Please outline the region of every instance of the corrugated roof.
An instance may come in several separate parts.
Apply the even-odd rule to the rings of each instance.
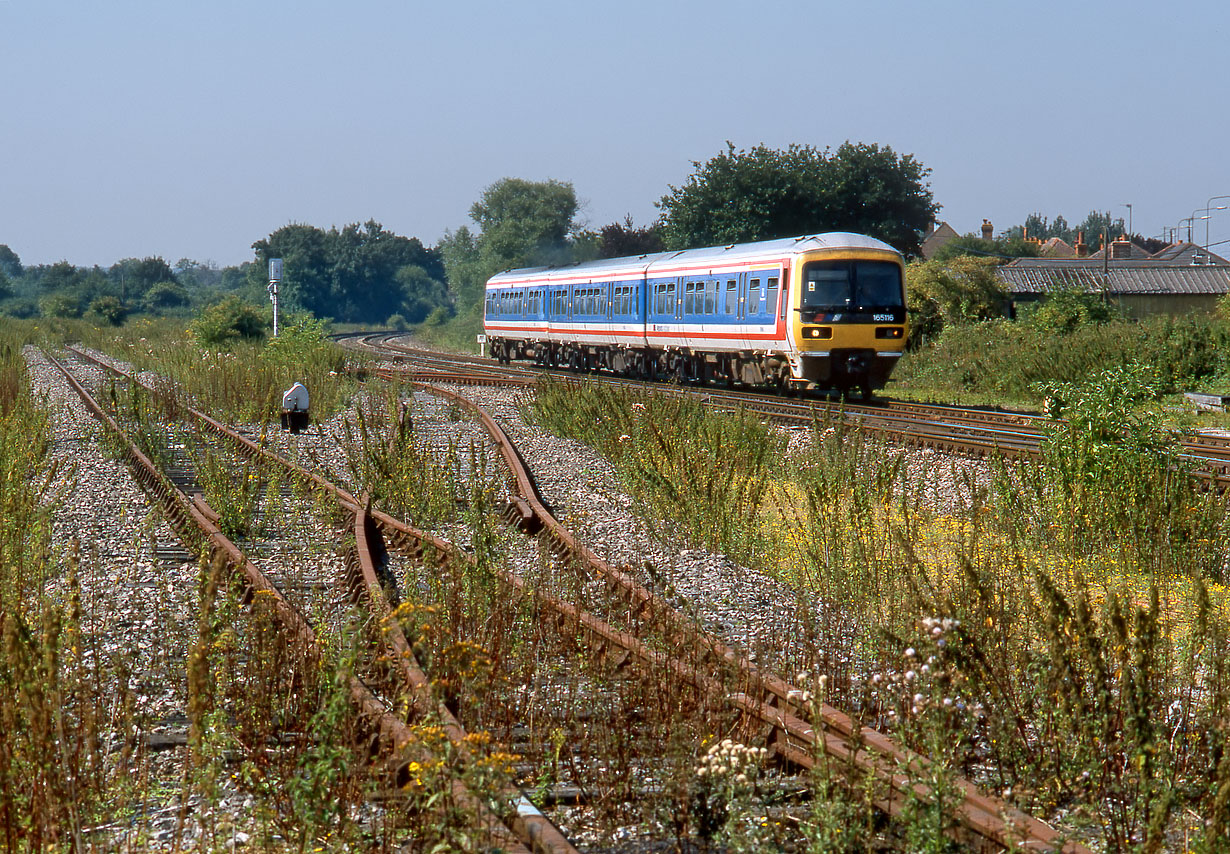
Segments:
[[[1102,261],[1046,261],[1042,259],[1029,259],[1032,263],[1020,266],[1015,262],[997,268],[996,275],[1011,294],[1043,294],[1066,289],[1081,289],[1091,292],[1150,295],[1183,294],[1217,295],[1230,293],[1230,266],[1213,266],[1169,265],[1156,262],[1114,262],[1104,271]]]
[[[1154,261],[1177,263],[1190,263],[1194,257],[1199,259],[1203,264],[1206,254],[1214,265],[1220,265],[1230,264],[1230,261],[1212,252],[1206,252],[1202,246],[1188,241],[1180,241],[1170,245],[1151,256]]]

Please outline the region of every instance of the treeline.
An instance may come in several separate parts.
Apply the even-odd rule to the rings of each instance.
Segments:
[[[83,318],[115,325],[131,314],[190,315],[232,294],[254,303],[265,303],[269,257],[283,257],[285,273],[281,297],[288,310],[309,312],[317,317],[341,322],[384,323],[395,314],[409,323],[423,322],[434,311],[448,312],[451,304],[439,251],[423,246],[419,240],[393,234],[374,221],[327,230],[304,224],[287,225],[253,244],[257,259],[240,265],[221,268],[211,263],[182,258],[173,267],[160,257],[124,259],[106,269],[77,267],[66,260],[47,265],[23,266],[19,256],[8,246],[0,245],[0,312],[15,317]]]
[[[0,313],[13,317],[86,317],[105,324],[118,324],[131,313],[170,314],[186,312],[208,292],[235,291],[245,283],[245,270],[241,267],[221,268],[183,258],[173,267],[160,257],[123,259],[109,267],[78,267],[66,261],[47,264],[25,266],[16,252],[6,245],[0,245]]]
[[[85,317],[101,323],[118,323],[132,313],[193,315],[231,295],[254,305],[266,304],[267,262],[282,257],[285,271],[279,298],[287,310],[308,312],[320,319],[369,324],[447,324],[460,334],[471,334],[478,322],[483,284],[494,273],[514,267],[564,263],[835,230],[856,231],[879,237],[908,254],[914,254],[937,208],[925,179],[930,171],[912,157],[874,144],[846,142],[834,150],[794,145],[782,151],[759,146],[743,152],[731,146],[706,162],[694,162],[694,171],[680,187],[670,186],[656,204],[662,214],[656,222],[638,228],[629,217],[594,229],[578,219],[579,202],[571,182],[505,178],[489,186],[470,209],[471,223],[449,231],[434,248],[388,231],[375,221],[325,229],[309,224],[290,224],[253,243],[254,260],[229,268],[182,258],[172,266],[160,257],[124,260],[107,269],[76,267],[67,261],[24,268],[13,250],[0,245],[0,313],[16,316]]]

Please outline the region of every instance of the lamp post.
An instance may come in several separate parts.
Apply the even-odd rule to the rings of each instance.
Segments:
[[[1210,197],[1206,203],[1205,213],[1208,215],[1210,210],[1225,210],[1228,206],[1222,205],[1212,209],[1211,205],[1213,201],[1221,199],[1230,199],[1230,195],[1221,195],[1219,196]],[[1207,262],[1210,239],[1209,234],[1209,224],[1208,220],[1212,217],[1206,215],[1206,240],[1204,248]]]
[[[1129,216],[1128,221],[1128,237],[1130,240],[1133,234],[1132,225],[1132,207],[1133,207],[1131,203],[1122,203],[1121,207],[1122,206],[1126,207],[1128,211]]]

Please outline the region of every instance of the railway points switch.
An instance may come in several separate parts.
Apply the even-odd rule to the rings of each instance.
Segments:
[[[293,386],[284,393],[282,402],[281,423],[282,429],[288,430],[295,435],[309,424],[309,392],[301,382],[295,382]]]

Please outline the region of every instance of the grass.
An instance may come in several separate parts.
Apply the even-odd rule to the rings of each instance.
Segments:
[[[1131,365],[1141,365],[1156,376],[1160,391],[1171,394],[1184,391],[1230,394],[1230,316],[1194,314],[1182,317],[1155,317],[1140,321],[1116,320],[1079,326],[1067,333],[1043,329],[1029,323],[1000,320],[948,327],[934,345],[906,354],[895,373],[891,391],[910,389],[915,393],[934,396],[937,400],[1038,406],[1046,385],[1059,382],[1083,382],[1106,370]]]
[[[1117,851],[1171,850],[1185,832],[1192,852],[1220,851],[1230,828],[1230,611],[1225,544],[1230,537],[1224,500],[1189,488],[1151,408],[1112,409],[1127,380],[1085,377],[1064,390],[1075,413],[1037,462],[942,472],[830,422],[818,421],[806,446],[792,454],[778,432],[741,413],[714,415],[685,400],[572,385],[547,385],[528,414],[553,430],[588,441],[611,460],[659,533],[725,552],[794,586],[826,656],[800,683],[936,758],[934,766],[903,769],[945,793],[958,772]],[[241,791],[255,800],[242,825],[256,846],[276,851],[474,847],[470,818],[447,787],[457,777],[488,795],[512,778],[542,795],[567,782],[581,790],[586,809],[557,814],[572,834],[609,847],[629,834],[725,850],[859,851],[891,840],[903,851],[945,851],[943,810],[921,799],[890,829],[871,807],[879,793],[853,770],[828,759],[791,794],[743,748],[730,710],[706,706],[668,673],[633,679],[585,649],[575,631],[547,632],[532,601],[509,596],[493,575],[513,554],[536,588],[588,602],[596,591],[502,533],[491,507],[496,490],[482,453],[458,448],[433,449],[395,395],[371,395],[355,409],[346,442],[353,482],[373,490],[378,505],[423,526],[462,525],[475,563],[406,568],[399,619],[433,677],[433,688],[471,730],[479,762],[465,762],[449,749],[430,715],[412,723],[425,754],[413,760],[407,789],[391,793],[351,723],[343,686],[351,672],[383,685],[380,667],[361,656],[377,627],[329,632],[319,659],[305,661],[283,643],[260,605],[246,609],[215,566],[201,567],[193,650],[184,669],[194,757],[181,792],[221,805]],[[68,847],[92,824],[121,820],[147,799],[148,757],[128,747],[109,754],[89,748],[120,731],[137,738],[148,724],[128,684],[133,663],[80,656],[85,630],[76,576],[97,570],[93,559],[47,553],[57,480],[42,437],[53,414],[29,395],[18,346],[47,332],[29,325],[0,332],[0,503],[7,523],[0,537],[3,657],[0,663],[0,813],[8,847]],[[162,453],[188,435],[175,422],[180,394],[230,420],[268,418],[269,399],[298,364],[313,364],[324,407],[343,407],[352,395],[345,381],[327,376],[333,353],[308,340],[304,362],[257,345],[224,357],[179,346],[173,327],[138,326],[94,341],[145,366],[178,373],[174,391],[145,398],[118,384],[115,408],[137,413],[143,443]],[[236,504],[236,532],[250,523],[266,473],[241,466],[207,443],[190,440],[218,502]],[[236,827],[207,810],[201,848],[227,848]],[[407,810],[398,816],[370,811],[392,798]],[[956,499],[934,504],[941,474]],[[61,576],[63,594],[48,596],[48,578]],[[517,757],[495,746],[515,741]]]
[[[778,445],[766,473],[757,461],[770,431],[739,424],[740,416],[701,413],[680,418],[671,402],[587,386],[546,386],[531,411],[539,423],[590,444],[615,464],[655,528],[701,545],[729,544],[732,555],[795,586],[804,609],[819,602],[840,626],[825,632],[828,657],[856,663],[827,673],[829,697],[940,761],[937,774],[967,772],[1020,806],[1047,816],[1065,816],[1112,851],[1159,850],[1167,834],[1189,832],[1193,851],[1219,850],[1227,833],[1225,745],[1230,728],[1228,553],[1230,519],[1225,498],[1198,490],[1175,460],[1173,445],[1131,397],[1131,372],[1110,372],[1091,384],[1069,386],[1069,420],[1055,428],[1040,459],[1011,466],[1002,462],[952,481],[961,495],[953,507],[930,506],[934,472],[911,466],[907,456],[832,423],[817,422],[810,450],[783,462]],[[705,509],[719,465],[745,481],[739,513],[749,529],[731,538]],[[935,817],[922,807],[907,823],[907,837]],[[839,810],[854,810],[863,801],[854,793]],[[1189,826],[1192,814],[1208,818],[1203,826]]]

